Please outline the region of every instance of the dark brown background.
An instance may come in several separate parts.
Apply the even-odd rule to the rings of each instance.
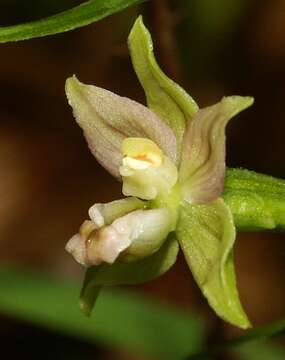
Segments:
[[[186,1],[151,0],[140,7],[135,7],[85,28],[51,37],[0,46],[0,260],[19,263],[29,268],[46,270],[69,277],[81,277],[83,272],[64,251],[65,243],[87,216],[87,209],[95,202],[106,202],[120,197],[120,185],[98,165],[88,150],[80,129],[74,122],[64,94],[64,80],[75,72],[83,82],[95,84],[144,103],[144,96],[132,69],[126,45],[127,35],[137,15],[142,12],[156,42],[156,51],[159,62],[167,73],[183,85],[202,106],[217,101],[225,94],[254,95],[256,104],[230,124],[227,133],[227,165],[240,166],[285,178],[285,112],[284,108],[285,88],[285,0],[256,0],[207,1],[212,7],[200,4],[198,0]],[[243,303],[254,324],[263,324],[285,316],[285,234],[240,234],[237,239],[235,250],[239,289]],[[2,346],[10,353],[12,359],[23,353],[33,358],[56,359],[71,358],[77,354],[82,359],[140,359],[136,356],[115,354],[106,349],[97,349],[54,334],[27,326],[3,317],[0,328]],[[222,334],[231,334],[237,330],[216,319],[195,285],[182,257],[171,271],[162,278],[137,289],[168,303],[174,303],[202,314],[207,320],[210,328]],[[0,22],[1,26],[42,17],[81,2],[77,1],[6,1],[1,1]],[[20,344],[20,354],[11,344]],[[40,348],[50,348],[50,352],[40,352]]]

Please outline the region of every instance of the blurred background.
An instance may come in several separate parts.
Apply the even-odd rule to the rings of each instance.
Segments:
[[[83,82],[97,85],[144,103],[144,95],[132,69],[126,42],[129,31],[137,15],[142,13],[154,39],[157,59],[164,71],[187,90],[202,106],[217,102],[222,96],[234,94],[255,96],[255,105],[229,124],[227,132],[227,166],[243,167],[285,179],[285,112],[284,108],[285,86],[285,0],[151,0],[78,30],[45,38],[0,45],[0,263],[16,264],[24,269],[49,272],[66,281],[83,278],[83,270],[64,251],[65,242],[74,234],[87,215],[87,209],[96,202],[107,202],[120,197],[120,184],[98,165],[88,150],[80,129],[75,123],[64,93],[64,84],[67,77],[75,73]],[[243,304],[254,325],[261,325],[285,316],[285,234],[238,234],[235,249],[235,257],[239,288]],[[138,360],[152,358],[139,353],[114,350],[107,346],[97,345],[13,318],[3,311],[0,317],[1,350],[13,359],[19,356],[46,359],[107,359]],[[161,278],[145,285],[136,287],[135,291],[161,303],[174,305],[197,314],[205,322],[209,341],[237,334],[237,330],[217,319],[203,298],[181,256],[172,270]],[[0,25],[5,26],[48,16],[82,2],[69,0],[1,0]],[[224,354],[224,358],[233,358]]]

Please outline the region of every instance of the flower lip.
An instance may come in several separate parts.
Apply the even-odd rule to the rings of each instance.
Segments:
[[[120,231],[116,226],[116,222],[120,219],[115,220],[113,224],[108,226],[103,226],[102,228],[94,230],[90,235],[86,241],[86,262],[88,266],[95,265],[99,265],[103,263],[113,264],[120,254],[129,247],[132,241],[128,229],[122,229],[125,231]]]
[[[132,211],[115,219],[110,225],[103,225],[99,229],[93,221],[85,221],[82,225],[78,234],[74,235],[68,242],[65,249],[71,254],[77,262],[87,267],[99,265],[103,263],[113,264],[120,256],[121,261],[134,261],[149,256],[158,250],[167,237],[168,233],[173,230],[173,221],[171,212],[164,207],[159,209],[152,209],[146,210],[140,209]],[[100,213],[100,206],[96,208]]]
[[[76,261],[80,264],[84,266],[86,266],[86,247],[84,241],[82,241],[82,238],[80,234],[75,234],[67,243],[65,247],[65,250],[73,256]]]
[[[103,208],[102,204],[95,204],[89,209],[88,213],[90,218],[93,222],[98,228],[103,226],[105,225],[105,221],[104,217],[102,213],[102,208]]]

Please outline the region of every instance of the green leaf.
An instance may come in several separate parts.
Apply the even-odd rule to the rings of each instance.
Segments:
[[[86,318],[79,310],[77,305],[78,291],[78,284],[43,273],[39,271],[35,272],[1,266],[0,271],[1,290],[0,295],[0,309],[1,313],[29,322],[38,326],[42,326],[66,335],[111,348],[115,348],[165,359],[184,359],[187,355],[201,350],[204,334],[204,328],[197,317],[184,311],[152,301],[130,291],[115,289],[103,291],[98,301],[94,314],[91,318]]]
[[[285,359],[285,352],[284,348],[277,344],[271,342],[260,340],[251,341],[243,343],[234,343],[235,339],[218,344],[215,344],[207,349],[204,348],[201,352],[195,354],[191,354],[183,360],[209,360],[219,358],[219,354],[221,355],[225,353],[226,350],[231,350],[231,352],[227,351],[226,353],[229,353],[235,357],[241,360],[281,360]],[[239,336],[236,340],[240,340]],[[236,345],[233,347],[231,346]]]
[[[209,348],[194,356],[189,356],[189,360],[199,358],[198,356],[207,354],[212,355],[216,355],[228,349],[239,355],[244,359],[261,360],[266,359],[270,360],[275,359],[285,359],[284,349],[281,349],[272,343],[270,343],[266,340],[285,334],[285,320],[283,319],[265,325],[253,328],[242,335],[225,341],[221,343],[214,344]]]
[[[210,305],[220,317],[229,322],[242,328],[248,328],[250,325],[240,303],[235,278],[233,256],[233,246],[235,239],[235,229],[231,213],[229,209],[222,199],[219,199],[214,202],[206,205],[192,205],[184,201],[181,206],[181,213],[176,232],[180,244],[185,256],[187,262],[199,286]]]
[[[80,298],[80,306],[83,312],[88,316],[91,312],[98,294],[99,288],[103,286],[135,284],[146,282],[158,277],[168,271],[174,264],[176,260],[179,248],[177,241],[174,235],[170,234],[167,240],[159,250],[151,256],[147,257],[140,261],[128,263],[117,262],[112,265],[107,265],[107,264],[95,267],[92,267],[87,270]]]
[[[232,339],[226,342],[225,345],[229,347],[235,346],[239,346],[242,344],[258,340],[266,340],[277,336],[284,335],[285,333],[285,319],[281,319],[281,320],[276,321],[262,326],[256,327],[246,332],[245,334],[238,337]]]
[[[64,32],[78,28],[92,23],[110,15],[120,11],[132,5],[142,2],[144,0],[90,0],[80,5],[50,17],[28,23],[0,28],[0,43],[23,40],[55,34]]]
[[[284,350],[272,343],[266,343],[259,341],[278,335],[285,334],[285,321],[282,320],[247,331],[246,334],[208,348],[202,347],[205,334],[204,327],[197,317],[175,307],[159,304],[144,297],[129,291],[116,289],[105,289],[98,300],[94,315],[90,318],[84,317],[77,308],[78,284],[38,271],[29,271],[1,265],[0,270],[0,281],[1,285],[0,300],[0,310],[3,314],[26,321],[38,326],[42,326],[75,338],[83,339],[89,342],[149,355],[158,356],[164,359],[204,359],[228,350],[234,351],[241,359],[264,360],[285,359]]]
[[[240,345],[237,349],[233,350],[239,357],[242,360],[283,360],[285,359],[285,354],[284,347],[279,346],[274,344],[267,343],[263,343],[260,341],[255,341]]]
[[[172,128],[176,135],[178,144],[178,150],[180,148],[186,122],[190,120],[197,111],[198,107],[194,100],[177,84],[165,75],[158,65],[154,56],[151,35],[143,23],[141,15],[136,21],[129,35],[128,42],[134,69],[145,92],[148,107],[152,110]]]

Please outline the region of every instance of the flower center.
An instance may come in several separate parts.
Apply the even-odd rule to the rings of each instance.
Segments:
[[[121,150],[123,156],[121,165],[119,169],[123,182],[123,187],[122,191],[125,196],[133,196],[145,200],[153,200],[160,194],[169,194],[172,188],[177,183],[178,174],[176,166],[168,157],[164,155],[162,151],[152,140],[144,138],[127,138],[123,141]]]
[[[162,164],[163,154],[161,150],[155,143],[148,139],[142,138],[126,138],[123,142],[122,147],[122,151],[123,157],[122,162],[122,166],[120,170],[122,172],[121,175],[126,176],[125,173],[129,170],[144,170],[152,166],[158,167]]]

